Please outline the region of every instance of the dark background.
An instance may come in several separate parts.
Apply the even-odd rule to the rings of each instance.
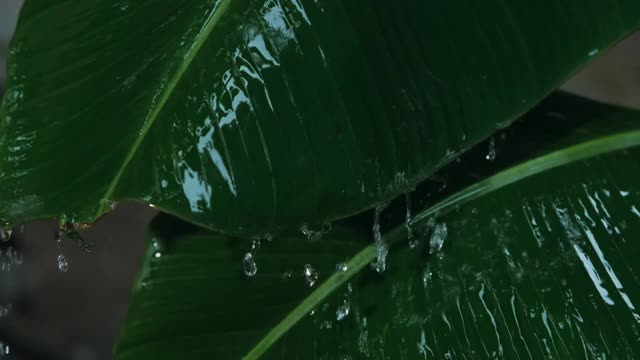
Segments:
[[[145,229],[155,212],[143,204],[124,203],[83,234],[96,245],[92,253],[85,253],[72,243],[64,242],[60,251],[54,240],[55,223],[51,221],[36,222],[15,230],[10,243],[0,244],[0,359],[68,359],[77,360],[110,359],[112,346],[126,312],[132,285],[141,261]],[[640,32],[607,52],[566,84],[565,89],[604,101],[640,108]],[[22,0],[0,0],[0,95],[3,91],[6,52]],[[57,256],[62,252],[69,263],[68,271],[63,273],[58,270]],[[7,255],[8,250],[19,252],[23,263],[7,267],[17,260]],[[3,354],[8,346],[10,355]],[[5,315],[4,307],[9,308]]]

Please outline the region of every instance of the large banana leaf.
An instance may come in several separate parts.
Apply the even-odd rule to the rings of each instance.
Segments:
[[[110,0],[61,1],[26,1],[10,50],[8,86],[0,117],[0,218],[13,223],[55,216],[79,222],[92,222],[122,198],[146,201],[197,224],[228,233],[257,234],[345,217],[406,192],[460,152],[512,121],[599,52],[631,31],[640,23],[640,3],[636,0],[601,1],[597,0],[446,0],[347,1],[335,0],[206,0],[146,1]]]
[[[392,248],[383,275],[368,268],[377,255],[376,245],[361,245],[373,237],[370,222],[364,226],[356,219],[344,220],[321,240],[278,238],[262,245],[255,258],[258,269],[255,278],[243,274],[243,257],[251,245],[234,240],[220,241],[224,237],[159,217],[152,228],[153,239],[114,358],[119,359],[275,358],[279,359],[534,359],[546,358],[633,359],[640,356],[639,273],[640,246],[633,240],[640,235],[640,146],[640,113],[557,94],[503,134],[470,152],[467,159],[444,170],[451,185],[463,188],[441,200],[431,187],[427,208],[396,227],[383,225],[384,238]],[[302,271],[308,262],[320,269],[317,288],[311,294]],[[396,222],[393,203],[382,214],[381,224]],[[353,250],[351,259],[336,270],[332,267]],[[410,249],[409,228],[415,245]],[[494,150],[498,159],[490,161]]]

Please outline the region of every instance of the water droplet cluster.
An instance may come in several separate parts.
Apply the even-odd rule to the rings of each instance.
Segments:
[[[306,264],[304,267],[303,274],[306,280],[309,287],[313,287],[316,283],[318,279],[318,271],[309,264]]]

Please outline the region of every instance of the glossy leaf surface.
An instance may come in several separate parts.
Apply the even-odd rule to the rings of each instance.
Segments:
[[[328,0],[182,0],[169,2],[88,0],[80,2],[29,1],[25,4],[11,48],[8,87],[1,114],[0,161],[0,216],[13,223],[64,215],[76,222],[92,222],[121,198],[146,201],[197,224],[228,233],[255,235],[344,217],[404,193],[463,150],[510,123],[592,57],[635,28],[640,21],[640,3],[635,0],[619,0],[613,4],[596,0],[440,1],[405,0],[368,2]]]
[[[152,225],[151,241],[142,274],[134,290],[135,298],[129,309],[130,317],[123,330],[115,355],[115,359],[168,358],[240,358],[247,350],[250,344],[255,343],[307,296],[317,285],[337,270],[337,265],[346,261],[356,252],[369,242],[359,233],[338,228],[323,236],[322,240],[308,239],[300,234],[255,242],[234,239],[200,230],[168,215],[160,215]],[[245,260],[246,254],[251,254],[252,263]]]
[[[391,249],[384,274],[375,273],[368,265],[376,258],[376,245],[361,245],[372,241],[371,224],[346,219],[336,229],[352,228],[352,235],[327,235],[327,252],[316,249],[325,239],[302,246],[306,251],[280,258],[268,252],[270,248],[301,242],[275,239],[263,249],[263,261],[275,265],[261,279],[242,277],[242,256],[226,255],[210,264],[219,273],[236,273],[236,277],[199,276],[211,266],[200,262],[198,266],[190,259],[223,254],[207,239],[219,235],[182,236],[174,244],[186,243],[149,259],[140,280],[150,285],[136,288],[133,304],[116,351],[117,359],[219,356],[224,358],[323,359],[403,359],[458,358],[464,359],[613,358],[632,359],[640,355],[638,303],[640,299],[637,262],[640,246],[632,240],[640,234],[640,188],[636,181],[640,175],[640,114],[559,94],[546,102],[507,132],[495,160],[473,159],[478,153],[485,157],[486,143],[470,152],[470,157],[446,169],[453,187],[499,168],[497,172],[429,205],[410,220],[412,238],[418,244],[410,249],[406,224],[381,228]],[[303,280],[284,287],[280,275],[294,262],[302,263],[339,254],[338,259],[353,249],[358,249],[342,272],[335,273],[305,298]],[[228,302],[224,312],[206,305],[217,294],[244,301]],[[395,201],[382,214],[382,225],[395,216]],[[158,226],[164,222],[158,219],[154,233],[159,240],[169,237]],[[274,287],[267,302],[262,300],[261,288]],[[529,145],[547,149],[531,158]],[[237,321],[242,331],[230,331],[228,327]],[[287,304],[272,312],[270,303]],[[171,282],[175,273],[190,275],[178,276],[180,282]],[[548,127],[547,138],[540,137]]]
[[[404,245],[390,256],[387,272],[381,278],[370,273],[361,274],[350,281],[354,290],[348,297],[352,316],[337,322],[334,310],[343,300],[339,294],[327,300],[327,311],[317,318],[307,317],[283,336],[279,343],[270,346],[264,358],[290,359],[316,355],[320,358],[385,359],[416,359],[433,358],[486,359],[597,358],[634,359],[640,355],[638,303],[640,296],[637,259],[640,254],[640,247],[634,240],[640,232],[640,191],[635,180],[640,169],[638,162],[640,151],[636,150],[621,151],[555,169],[521,181],[454,208],[454,204],[441,210],[435,223],[441,237],[433,231],[420,238],[422,245],[411,250]],[[333,323],[330,329],[319,327],[325,320]],[[371,259],[376,251],[369,251]]]

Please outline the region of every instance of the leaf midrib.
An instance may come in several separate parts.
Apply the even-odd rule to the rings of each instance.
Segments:
[[[154,123],[186,71],[200,50],[219,20],[229,7],[231,0],[221,0],[216,7],[213,8],[209,16],[201,30],[195,38],[193,44],[184,57],[178,68],[168,82],[166,87],[162,92],[157,104],[149,114],[146,119],[144,124],[130,150],[127,154],[121,166],[106,191],[103,199],[110,200],[125,170],[137,152],[148,132]],[[95,218],[97,218],[108,210],[109,206],[102,201]]]
[[[439,213],[443,212],[519,181],[561,166],[619,150],[640,146],[640,130],[636,130],[607,136],[573,145],[563,149],[552,152],[511,167],[461,190],[428,208],[415,216],[409,225],[415,225]],[[252,348],[242,359],[247,360],[258,359],[283,335],[338,288],[349,280],[374,260],[376,253],[375,244],[366,247],[351,258],[347,264],[347,271],[334,273],[295,308]],[[402,224],[383,236],[384,241],[393,242],[406,237],[406,226]]]

